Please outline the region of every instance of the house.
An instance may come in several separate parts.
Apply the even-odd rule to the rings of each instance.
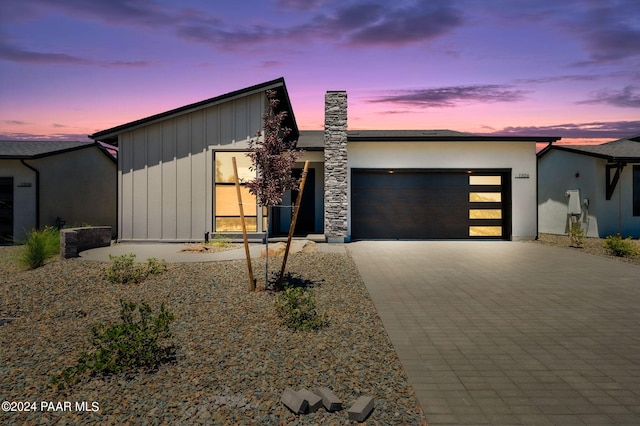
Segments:
[[[90,137],[118,146],[118,239],[130,241],[183,241],[200,240],[213,233],[237,234],[240,230],[240,217],[232,170],[232,157],[237,159],[240,179],[248,180],[255,176],[245,152],[249,141],[262,126],[262,117],[267,105],[265,90],[275,90],[280,101],[280,107],[289,112],[285,125],[293,130],[290,136],[305,152],[298,165],[310,164],[295,233],[340,243],[354,239],[534,239],[537,235],[536,198],[536,143],[552,143],[560,138],[480,136],[450,131],[347,131],[347,94],[343,91],[328,91],[325,97],[325,130],[299,132],[284,80],[280,78],[99,132]],[[260,241],[269,225],[269,236],[286,234],[291,218],[291,206],[296,194],[287,194],[281,206],[269,212],[257,206],[254,198],[243,186],[242,201],[251,237]]]
[[[50,226],[72,226],[86,224],[111,226],[116,229],[116,161],[113,155],[109,152],[112,148],[93,142],[45,141],[0,141],[0,237],[3,242],[17,242],[23,240],[29,230]]]
[[[619,234],[636,238],[640,238],[640,135],[597,145],[549,145],[538,153],[540,186],[538,199],[539,219],[539,233],[568,234],[571,222],[579,223],[586,236],[597,237]]]

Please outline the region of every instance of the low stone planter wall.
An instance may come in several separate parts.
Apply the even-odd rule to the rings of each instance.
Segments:
[[[111,242],[112,231],[110,226],[97,226],[95,227],[87,227],[62,229],[60,235],[60,249],[61,257],[66,258],[70,258],[77,257],[79,252],[93,248],[109,246]]]

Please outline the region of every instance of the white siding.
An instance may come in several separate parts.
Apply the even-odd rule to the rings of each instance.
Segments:
[[[120,150],[119,197],[120,240],[145,240],[182,241],[203,240],[205,232],[212,231],[213,151],[229,149],[245,149],[249,140],[261,127],[265,101],[265,93],[256,93],[142,127],[119,135]]]
[[[618,233],[627,236],[640,237],[640,217],[633,217],[633,197],[632,178],[633,164],[628,164],[623,170],[620,179],[610,200],[606,200],[606,160],[590,156],[552,149],[539,159],[539,195],[538,199],[539,219],[539,233],[568,234],[568,198],[564,195],[568,189],[579,189],[581,200],[589,199],[588,209],[583,206],[582,225],[588,237],[604,237]]]
[[[536,159],[534,142],[348,142],[348,156],[349,168],[404,168],[429,169],[510,169],[512,176],[511,186],[512,200],[512,240],[531,239],[536,238]],[[348,227],[351,234],[351,212],[349,211]],[[526,178],[519,178],[519,176],[529,176]]]

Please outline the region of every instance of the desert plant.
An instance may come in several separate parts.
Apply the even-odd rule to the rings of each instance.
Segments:
[[[216,233],[212,239],[210,240],[208,244],[220,248],[224,248],[231,244],[231,239],[226,236],[222,234]]]
[[[28,234],[21,251],[19,258],[20,263],[27,268],[34,269],[44,265],[45,261],[49,258],[59,253],[60,249],[60,238],[59,231],[52,227],[46,227],[42,230],[31,230]]]
[[[63,370],[51,378],[51,384],[60,389],[78,382],[84,378],[99,375],[104,376],[141,370],[149,371],[156,369],[159,365],[172,359],[176,348],[172,345],[161,345],[159,340],[171,338],[170,323],[174,320],[174,316],[162,303],[158,316],[153,316],[150,306],[145,303],[138,304],[131,302],[126,302],[121,300],[120,323],[108,326],[102,323],[95,324],[91,329],[91,337],[88,341],[93,345],[92,349],[83,351],[79,357],[76,364]]]
[[[306,331],[315,330],[325,325],[327,321],[324,315],[317,313],[314,294],[312,290],[304,287],[289,287],[285,285],[284,291],[279,293],[275,301],[276,312],[282,320],[283,324],[291,328],[302,331]]]
[[[606,236],[604,245],[607,252],[615,256],[624,257],[632,257],[638,254],[637,248],[632,241],[631,237],[623,239],[620,234]]]
[[[569,232],[570,241],[572,246],[578,247],[582,247],[584,243],[584,237],[585,239],[584,231],[582,227],[580,222],[576,221],[577,222],[571,222]]]
[[[136,254],[130,253],[119,256],[109,255],[109,257],[112,262],[107,271],[107,279],[111,282],[116,284],[137,283],[142,281],[150,275],[158,275],[166,271],[167,267],[165,261],[154,258],[149,258],[146,265],[135,263]]]

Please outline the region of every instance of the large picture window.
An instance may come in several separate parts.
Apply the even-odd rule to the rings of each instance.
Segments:
[[[640,216],[640,166],[634,164],[633,169],[633,216]]]
[[[239,205],[236,191],[232,158],[235,157],[241,186],[241,194],[246,225],[249,232],[258,232],[259,218],[266,216],[266,209],[260,215],[255,196],[252,195],[243,183],[255,178],[255,172],[251,171],[252,164],[250,158],[243,152],[215,152],[215,196],[214,200],[215,208],[215,232],[238,232],[242,230]]]

